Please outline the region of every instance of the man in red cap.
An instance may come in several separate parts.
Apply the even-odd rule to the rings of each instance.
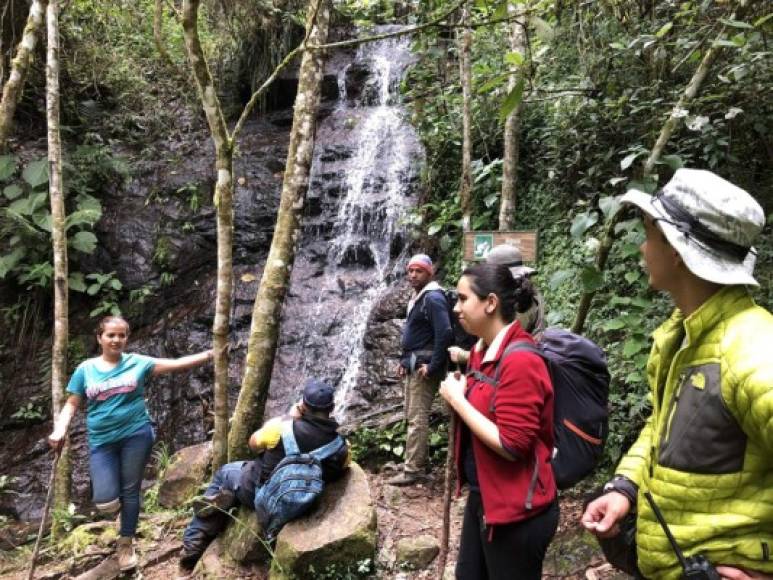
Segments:
[[[448,306],[443,290],[434,280],[434,268],[431,258],[424,254],[416,254],[410,260],[407,267],[407,280],[414,290],[414,295],[408,303],[408,312],[402,336],[402,352],[397,374],[405,380],[405,412],[407,427],[405,463],[402,471],[387,482],[393,485],[410,485],[423,478],[428,460],[429,412],[441,379],[445,374],[447,363],[446,351],[452,340],[452,332]]]

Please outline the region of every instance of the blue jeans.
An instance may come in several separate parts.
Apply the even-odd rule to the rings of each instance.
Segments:
[[[94,503],[100,504],[108,503],[120,497],[121,504],[121,518],[120,535],[126,537],[135,536],[140,509],[140,493],[144,470],[149,458],[155,437],[152,427],[149,422],[130,435],[118,441],[90,448],[90,464]]]
[[[194,516],[186,528],[183,535],[183,545],[187,553],[198,558],[215,537],[227,527],[229,516],[219,511],[205,518]],[[242,504],[245,498],[240,498],[239,491],[242,469],[247,461],[237,461],[222,466],[215,474],[204,495],[211,496],[222,490],[233,491],[238,504]],[[252,504],[246,505],[252,509]]]

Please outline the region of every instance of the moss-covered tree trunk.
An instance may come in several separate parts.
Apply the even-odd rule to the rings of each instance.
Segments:
[[[523,98],[507,117],[505,122],[504,135],[503,176],[499,217],[499,230],[512,230],[515,225],[515,208],[517,188],[517,172],[519,157],[520,124]],[[510,23],[510,42],[512,51],[521,55],[525,62],[527,49],[527,13],[523,8],[508,5],[508,13],[515,17],[516,21]],[[522,69],[525,64],[520,64],[515,74],[511,74],[508,85],[508,92],[513,91],[518,83],[523,77]]]
[[[464,4],[461,9],[461,20],[463,28],[458,42],[459,48],[460,79],[462,90],[462,162],[460,182],[460,203],[462,215],[462,228],[465,232],[471,230],[472,212],[472,172],[471,168],[472,154],[471,121],[471,86],[472,82],[471,67],[471,54],[472,34],[469,25],[470,14],[468,5]]]
[[[59,0],[50,0],[47,7],[47,16],[46,105],[49,172],[49,190],[52,220],[52,232],[54,275],[54,330],[52,352],[52,409],[54,418],[58,416],[66,398],[67,358],[69,326],[68,311],[68,269],[65,202],[62,179],[62,157],[60,131],[59,45]],[[66,510],[70,500],[71,465],[69,457],[69,445],[65,442],[57,468],[54,487],[54,510]],[[64,530],[55,519],[51,534],[57,538]]]
[[[300,218],[308,183],[314,143],[315,119],[319,104],[324,61],[324,52],[317,50],[303,52],[299,76],[298,90],[295,102],[294,116],[278,215],[271,246],[254,305],[243,379],[229,435],[229,458],[233,460],[248,456],[247,439],[263,418],[278,337],[281,309],[290,279],[300,225]],[[329,8],[327,0],[311,0],[307,9],[306,44],[319,45],[326,43],[329,21]]]
[[[3,87],[2,96],[0,103],[0,153],[7,151],[7,143],[13,129],[13,124],[16,107],[23,90],[28,70],[34,56],[34,51],[42,26],[46,4],[45,0],[33,0],[30,6],[28,20],[11,66],[11,70],[8,79]]]
[[[213,335],[215,385],[214,390],[215,428],[213,439],[213,470],[227,462],[228,420],[228,345],[233,274],[232,255],[233,231],[233,143],[229,135],[214,84],[200,41],[198,31],[198,20],[199,0],[184,0],[182,20],[186,49],[202,104],[215,146],[217,179],[214,200],[217,212],[217,289]]]

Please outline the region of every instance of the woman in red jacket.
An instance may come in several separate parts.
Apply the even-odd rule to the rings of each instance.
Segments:
[[[464,329],[481,339],[471,352],[467,380],[452,374],[441,384],[440,393],[460,418],[455,444],[459,485],[468,484],[469,496],[465,511],[455,577],[462,580],[493,579],[540,579],[545,551],[557,529],[558,513],[555,482],[549,462],[553,447],[553,389],[545,363],[538,355],[528,351],[508,350],[509,346],[519,342],[534,342],[515,319],[516,311],[525,311],[532,303],[535,291],[526,277],[514,280],[506,265],[479,264],[465,270],[457,286],[458,298],[455,310]]]

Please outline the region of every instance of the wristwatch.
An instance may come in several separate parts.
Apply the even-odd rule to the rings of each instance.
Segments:
[[[637,503],[638,487],[633,481],[626,477],[621,475],[616,475],[613,479],[606,483],[602,489],[605,494],[614,491],[622,494],[630,501],[633,506]]]

